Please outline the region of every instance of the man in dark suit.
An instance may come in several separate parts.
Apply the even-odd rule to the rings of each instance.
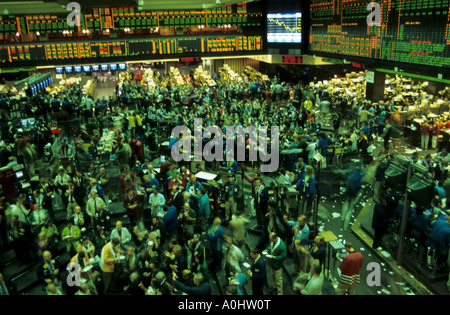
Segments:
[[[311,245],[308,256],[312,257],[312,259],[318,259],[321,266],[323,266],[324,260],[325,262],[326,252],[326,246],[324,237],[317,235],[314,240],[308,241]]]
[[[193,287],[188,287],[176,279],[177,276],[174,273],[173,279],[175,288],[189,295],[201,295],[199,296],[211,295],[211,287],[209,283],[204,281],[204,277],[202,273],[197,273],[194,277],[194,282],[195,286]]]
[[[43,259],[39,264],[36,271],[39,281],[46,286],[50,283],[57,281],[59,272],[59,270],[55,264],[52,260],[52,256],[50,252],[51,251],[46,251],[42,254]]]
[[[266,225],[266,218],[265,218],[268,208],[268,204],[269,196],[267,188],[264,185],[261,179],[259,178],[258,178],[255,183],[255,205],[257,221],[258,228],[260,228],[265,229]]]
[[[264,258],[260,254],[258,248],[253,248],[250,252],[250,256],[254,261],[252,265],[250,270],[248,270],[248,274],[252,280],[252,291],[253,295],[264,295],[263,290],[264,287],[267,283],[267,276],[265,262]]]

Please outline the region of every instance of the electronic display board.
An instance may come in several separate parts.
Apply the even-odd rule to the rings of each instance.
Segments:
[[[81,12],[80,19],[81,25],[72,27],[67,24],[67,14],[56,14],[20,15],[0,15],[0,35],[14,35],[18,31],[22,34],[36,34],[61,33],[68,30],[76,30],[80,31],[87,30],[94,32],[108,30],[113,31],[122,31],[126,28],[140,30],[146,30],[158,28],[175,28],[196,27],[200,25],[209,26],[217,26],[228,25],[246,27],[261,27],[263,16],[259,3],[240,3],[208,9],[182,10],[173,10],[139,11],[132,7],[123,7],[95,8],[85,12]]]
[[[267,13],[267,43],[302,43],[302,13]]]
[[[369,58],[388,61],[449,68],[450,64],[450,0],[413,0],[405,1],[399,0],[377,1],[380,6],[379,16],[380,26],[368,26],[368,14],[375,15],[367,9],[368,1],[354,0],[339,0],[333,1],[311,0],[310,4],[310,33],[309,37],[310,53],[322,53]]]
[[[104,72],[108,71],[109,69],[108,65],[107,64],[104,64],[100,65],[100,70]]]
[[[263,36],[224,35],[222,36],[195,36],[173,37],[161,37],[150,39],[128,40],[129,41],[117,40],[73,43],[69,42],[48,43],[36,45],[31,45],[13,44],[0,47],[0,63],[13,63],[21,61],[32,61],[36,64],[50,61],[85,60],[102,57],[149,57],[156,56],[160,57],[164,56],[186,54],[199,53],[260,52],[264,50]],[[108,71],[108,65],[104,65],[106,67],[101,71]],[[93,65],[91,71],[98,71]]]
[[[95,72],[99,72],[100,68],[99,70],[99,65],[92,65],[92,71]]]

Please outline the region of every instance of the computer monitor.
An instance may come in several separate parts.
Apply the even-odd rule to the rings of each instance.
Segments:
[[[30,125],[34,125],[35,123],[35,119],[33,118],[29,118],[28,121],[29,126]]]
[[[73,71],[73,67],[71,66],[68,66],[64,67],[65,74],[66,73],[72,73]]]
[[[56,74],[63,74],[63,68],[61,67],[56,67],[55,70]]]
[[[25,127],[28,126],[28,120],[26,119],[21,119],[21,125]]]
[[[116,71],[117,69],[117,64],[110,64],[110,66],[109,67],[111,71]]]
[[[124,63],[119,63],[118,65],[118,69],[121,70],[126,70],[127,68],[126,64]]]
[[[93,72],[97,72],[101,69],[99,69],[99,65],[92,65],[92,70]]]
[[[81,66],[74,66],[74,72],[77,73],[81,73],[82,71],[82,70]]]
[[[91,67],[89,65],[85,66],[87,65],[83,66],[83,72],[85,72],[86,73],[91,71]]]
[[[108,71],[108,65],[101,65],[100,67],[101,71]]]
[[[17,180],[20,180],[24,178],[24,175],[23,170],[19,170],[21,171],[16,171],[15,173]]]

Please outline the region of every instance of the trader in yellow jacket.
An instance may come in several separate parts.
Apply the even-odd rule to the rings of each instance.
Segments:
[[[108,291],[114,276],[115,265],[119,260],[119,256],[121,251],[117,248],[120,243],[118,239],[114,238],[108,243],[103,247],[101,254],[100,267],[102,271],[104,283],[104,294],[107,294]]]

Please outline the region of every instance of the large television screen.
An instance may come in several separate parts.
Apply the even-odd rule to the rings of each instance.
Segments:
[[[68,66],[64,67],[65,74],[66,73],[72,73],[73,71],[73,67],[71,66]]]
[[[351,1],[339,0],[325,3],[321,0],[310,0],[309,54],[324,53],[329,56],[352,56],[379,60],[396,63],[398,62],[437,67],[450,67],[450,25],[448,21],[449,14],[450,0],[429,1],[425,0],[397,1],[377,1],[379,6],[369,7],[369,1]]]
[[[296,13],[267,13],[267,39],[268,43],[302,43],[302,15],[301,11]]]

